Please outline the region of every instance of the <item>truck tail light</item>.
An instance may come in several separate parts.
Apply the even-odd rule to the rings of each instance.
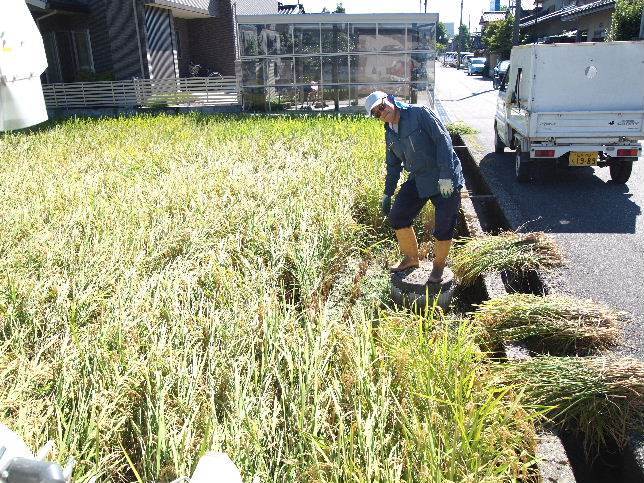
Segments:
[[[617,152],[617,157],[637,157],[639,153],[638,149],[618,149]]]
[[[536,150],[535,153],[535,157],[555,157],[555,150]]]

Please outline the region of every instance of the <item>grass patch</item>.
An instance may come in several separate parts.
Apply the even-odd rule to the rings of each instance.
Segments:
[[[559,428],[580,433],[584,436],[586,449],[589,454],[593,454],[604,445],[615,442],[621,447],[626,446],[631,432],[644,430],[644,364],[634,358],[606,357],[541,357],[499,366],[504,384],[513,384],[520,388],[527,401],[535,406],[547,408],[545,414]]]
[[[519,396],[498,390],[468,328],[424,320],[431,333],[406,324],[407,315],[380,312],[388,281],[385,261],[393,254],[393,234],[383,229],[379,206],[385,174],[382,124],[360,117],[166,116],[56,122],[34,132],[0,135],[0,189],[3,201],[0,240],[0,363],[4,384],[0,396],[0,417],[34,448],[53,438],[58,461],[72,456],[79,462],[73,478],[118,481],[166,481],[189,474],[205,450],[226,451],[241,469],[245,480],[338,482],[345,481],[511,481],[529,473],[532,458],[531,417],[520,410]]]
[[[446,127],[452,135],[460,135],[477,134],[479,130],[477,130],[466,123],[461,121],[456,121],[458,122],[449,123]]]
[[[530,233],[525,234],[513,232],[505,232],[498,235],[487,235],[475,238],[468,238],[460,240],[455,246],[452,269],[462,284],[467,286],[473,284],[479,276],[489,273],[508,271],[518,273],[526,273],[530,271],[552,270],[563,265],[563,259],[554,241],[542,232]]]
[[[589,300],[557,295],[549,295],[542,297],[529,294],[512,294],[485,301],[473,314],[473,321],[485,328],[487,343],[492,347],[499,347],[502,342],[524,341],[529,343],[531,347],[561,355],[572,353],[586,354],[613,347],[621,340],[621,330],[626,318],[626,314]]]

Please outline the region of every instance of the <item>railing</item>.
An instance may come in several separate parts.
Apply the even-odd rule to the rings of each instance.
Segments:
[[[43,88],[47,108],[88,108],[111,107],[131,107],[144,106],[149,107],[172,106],[217,106],[238,104],[238,92],[236,79],[233,75],[225,77],[201,77],[157,79],[136,79],[124,81],[80,82],[73,83],[45,84]]]

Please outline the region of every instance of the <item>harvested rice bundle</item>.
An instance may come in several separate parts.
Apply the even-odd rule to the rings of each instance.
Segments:
[[[608,357],[555,357],[545,356],[536,358],[499,365],[501,384],[512,384],[520,388],[526,401],[537,407],[544,407],[546,416],[559,428],[580,433],[584,437],[587,454],[592,454],[607,443],[615,442],[620,448],[625,446],[631,433],[644,429],[644,363],[633,358],[612,356]]]
[[[540,348],[556,354],[580,353],[585,354],[615,346],[621,339],[621,329],[627,318],[627,314],[590,300],[558,295],[550,295],[543,297],[527,294],[511,294],[483,302],[473,316],[473,320],[483,327],[488,344],[492,347],[498,347],[501,342],[523,341],[536,344]]]
[[[528,233],[504,232],[498,235],[490,235],[474,238],[464,239],[457,245],[453,258],[453,270],[462,285],[471,285],[480,276],[486,273],[507,271],[520,272],[527,272],[533,270],[551,270],[563,265],[563,260],[558,248],[553,240],[542,232]]]

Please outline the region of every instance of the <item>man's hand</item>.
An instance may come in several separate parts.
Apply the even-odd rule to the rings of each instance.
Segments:
[[[454,191],[454,187],[453,182],[451,179],[439,179],[438,183],[439,185],[439,189],[440,193],[443,198],[448,198],[452,195]]]
[[[381,206],[382,213],[386,216],[390,213],[392,201],[391,196],[387,195],[384,195],[382,199]]]

